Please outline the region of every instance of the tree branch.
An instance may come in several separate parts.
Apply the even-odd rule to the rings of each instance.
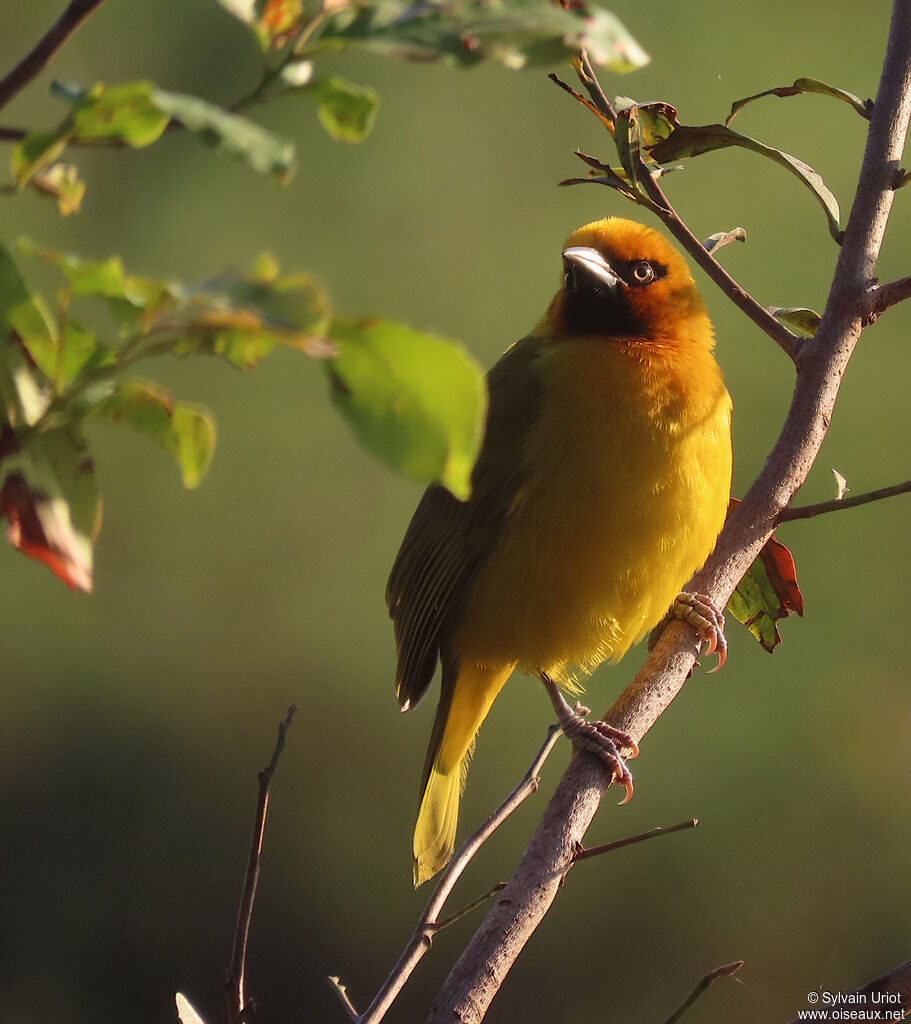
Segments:
[[[894,305],[911,298],[911,275],[882,285],[874,286],[869,293],[869,305],[872,316],[877,317]]]
[[[102,0],[72,0],[58,20],[17,66],[10,71],[0,82],[0,110],[4,107],[49,64],[57,52],[90,14],[101,4]]]
[[[778,522],[790,521],[810,518],[827,513],[855,507],[905,493],[911,492],[911,480],[902,483],[852,496],[795,508],[785,508],[778,516]]]
[[[228,1024],[238,1024],[245,1019],[247,1004],[244,981],[248,940],[254,902],[260,871],[260,862],[271,781],[285,746],[286,736],[297,710],[296,705],[291,705],[279,726],[277,741],[268,765],[258,773],[259,791],[247,867],[238,912],[230,960],[226,975],[225,990],[227,1005]]]
[[[707,594],[722,607],[770,535],[780,514],[807,477],[828,428],[841,379],[864,324],[865,307],[894,194],[893,186],[907,131],[911,96],[911,0],[895,0],[879,91],[872,114],[859,181],[826,307],[816,336],[801,343],[796,352],[797,377],[792,402],[781,433],[759,476],[728,520],[710,559],[686,589]],[[519,952],[546,913],[607,786],[606,772],[594,756],[577,752],[560,783],[511,880],[454,967],[430,1011],[429,1024],[480,1021]],[[698,646],[695,630],[681,621],[672,622],[639,672],[604,718],[640,741],[679,691],[694,666]]]

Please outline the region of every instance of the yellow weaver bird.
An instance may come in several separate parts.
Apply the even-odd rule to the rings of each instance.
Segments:
[[[669,608],[699,625],[705,639],[723,644],[723,620],[710,604],[677,593],[712,551],[726,515],[731,481],[730,399],[713,354],[714,332],[693,278],[680,254],[657,231],[624,219],[608,217],[570,234],[562,253],[563,283],[533,332],[509,348],[488,374],[489,409],[483,446],[472,477],[472,496],[463,503],[438,484],[427,488],[407,530],[388,583],[387,602],[394,623],[398,657],[397,694],[403,711],[413,707],[428,689],[439,660],[442,666],[441,692],[424,769],[413,848],[415,886],[437,873],[453,855],[460,795],[477,732],[501,688],[515,669],[541,677],[560,702],[557,686],[573,691],[576,671],[588,673],[605,660],[616,661],[660,621]],[[601,734],[615,778],[632,794],[631,779],[611,740],[635,748],[628,738],[605,725],[577,722],[578,727]]]

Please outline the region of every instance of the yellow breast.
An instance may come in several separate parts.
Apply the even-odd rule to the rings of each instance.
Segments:
[[[523,447],[524,485],[514,501],[506,527],[467,594],[454,645],[462,657],[489,666],[516,663],[528,673],[544,672],[563,684],[572,682],[574,666],[589,671],[606,659],[616,660],[660,620],[678,592],[711,551],[726,515],[731,478],[730,401],[715,360],[706,346],[586,338],[544,344],[535,369],[545,383],[539,416]]]

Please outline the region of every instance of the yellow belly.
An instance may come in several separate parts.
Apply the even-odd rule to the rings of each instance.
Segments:
[[[730,401],[711,353],[592,339],[555,344],[544,349],[546,389],[536,427],[527,440],[523,455],[525,484],[513,505],[506,527],[466,596],[463,615],[454,639],[460,658],[491,667],[515,663],[527,673],[544,673],[564,684],[572,683],[574,667],[588,672],[606,659],[618,659],[660,620],[681,588],[711,552],[725,517],[730,490]]]

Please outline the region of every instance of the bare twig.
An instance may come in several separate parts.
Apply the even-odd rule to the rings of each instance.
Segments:
[[[358,1021],[358,1013],[352,1001],[348,995],[346,987],[337,976],[330,976],[326,979],[331,988],[335,992],[352,1021]]]
[[[269,763],[258,775],[259,790],[248,862],[237,917],[231,954],[225,982],[228,1024],[238,1024],[245,1019],[245,1011],[248,1005],[246,997],[244,980],[248,939],[257,885],[260,872],[260,862],[269,798],[270,784],[285,746],[287,732],[298,708],[291,704],[278,728],[278,737]]]
[[[872,316],[877,317],[894,305],[911,298],[911,275],[891,282],[873,287],[869,293],[869,305]]]
[[[102,0],[72,0],[58,20],[17,66],[10,71],[0,82],[0,110],[4,107],[49,64],[57,52],[90,14],[101,4]]]
[[[811,518],[822,514],[860,506],[869,503],[874,502],[897,495],[911,492],[911,479],[901,483],[852,496],[805,506],[786,508],[779,513],[777,521],[781,522]]]
[[[573,863],[604,854],[660,836],[694,828],[698,825],[698,819],[692,818],[672,826],[656,826],[642,833],[589,848],[582,848],[577,851],[573,859]]]
[[[708,595],[719,607],[724,604],[773,531],[779,515],[807,477],[827,431],[843,374],[867,318],[866,303],[894,194],[893,187],[906,136],[911,105],[911,1],[895,0],[880,85],[870,123],[858,186],[822,320],[816,335],[797,345],[781,340],[796,356],[797,376],[792,402],[781,433],[760,474],[726,524],[711,557],[686,588]],[[512,878],[453,968],[429,1015],[430,1024],[479,1022],[517,956],[549,908],[609,782],[604,769],[594,756],[577,752],[560,782]],[[682,688],[694,665],[699,645],[694,628],[677,620],[670,624],[639,672],[605,717],[610,725],[631,734],[638,743]],[[698,240],[686,246],[695,258],[702,250]]]
[[[613,123],[616,119],[616,112],[606,96],[594,71],[586,52],[582,51],[580,58],[580,66],[577,70],[577,74],[583,85],[589,93],[592,101],[601,113]]]
[[[546,740],[519,784],[499,807],[474,834],[467,838],[443,874],[433,895],[425,907],[401,956],[367,1010],[355,1018],[358,1024],[375,1024],[382,1019],[418,963],[429,949],[435,934],[452,921],[448,919],[440,922],[439,915],[457,880],[482,845],[522,802],[536,790],[538,785],[538,774],[561,733],[560,726],[550,726]]]
[[[679,1008],[668,1019],[666,1024],[676,1024],[684,1014],[713,983],[720,978],[734,975],[743,965],[745,961],[737,961],[722,966],[706,974],[697,984],[692,992]]]

